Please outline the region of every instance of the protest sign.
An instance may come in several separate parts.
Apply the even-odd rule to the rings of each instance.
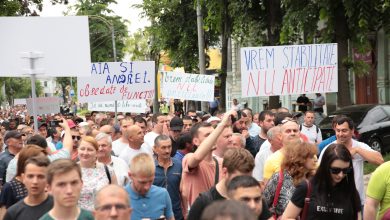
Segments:
[[[162,97],[167,98],[182,99],[200,101],[214,101],[214,94],[215,76],[209,75],[190,74],[186,73],[168,72],[163,72],[162,85]]]
[[[89,35],[88,16],[82,16],[44,17],[32,16],[26,17],[0,17],[0,28],[1,32],[0,37],[0,76],[17,77],[25,76],[32,71],[30,66],[29,59],[22,59],[26,54],[32,52],[37,55],[39,54],[40,58],[34,61],[34,73],[50,76],[89,76],[88,72],[91,61]]]
[[[89,102],[111,101],[120,100],[151,99],[154,97],[155,67],[155,63],[152,61],[136,61],[132,62],[112,62],[92,63],[90,71],[90,77],[78,77],[77,81],[78,97],[78,101],[82,103]]]
[[[278,46],[241,48],[241,75],[242,97],[266,96],[314,93],[334,92],[338,92],[338,69],[337,44],[312,44],[310,45],[294,45]]]
[[[117,111],[120,112],[141,113],[145,113],[147,108],[146,101],[147,100],[124,100],[122,101],[117,101]],[[113,101],[111,102],[96,102],[88,103],[88,111],[92,111],[115,112],[115,102]]]
[[[12,104],[17,105],[26,105],[26,99],[25,98],[23,99],[14,99],[14,103]]]
[[[59,113],[60,111],[60,98],[58,97],[39,97],[35,99],[35,101],[37,112],[38,115],[42,114]],[[28,98],[27,101],[27,106],[28,112],[33,112],[32,102],[33,102],[32,98]]]

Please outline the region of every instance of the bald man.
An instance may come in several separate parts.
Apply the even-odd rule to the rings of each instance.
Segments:
[[[144,133],[142,129],[137,125],[132,125],[127,128],[125,132],[126,132],[124,136],[127,137],[128,145],[120,152],[118,157],[122,159],[129,165],[132,158],[139,154],[140,153],[147,153],[151,155],[152,157],[153,153],[149,148],[148,148],[144,142]]]
[[[102,132],[107,134],[110,135],[112,140],[114,141],[116,140],[115,137],[115,128],[111,125],[105,125],[101,127],[100,126],[99,132]]]
[[[129,198],[127,193],[125,189],[116,185],[111,184],[104,187],[98,192],[95,198],[95,209],[93,213],[95,220],[105,220],[109,219],[109,220],[113,219],[118,220],[131,220],[131,216],[132,210]]]

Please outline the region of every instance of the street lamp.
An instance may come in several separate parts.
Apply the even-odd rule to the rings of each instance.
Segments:
[[[115,32],[113,23],[110,22],[106,19],[105,18],[98,15],[88,15],[89,18],[94,18],[101,21],[105,24],[106,24],[108,28],[109,28],[111,32],[111,36],[113,49],[113,54],[114,62],[117,62],[116,50],[115,37]],[[115,121],[117,124],[117,100],[115,100]]]

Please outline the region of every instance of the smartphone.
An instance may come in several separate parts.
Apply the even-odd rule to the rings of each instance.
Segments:
[[[56,127],[60,125],[58,124],[62,121],[55,120],[51,120],[53,121],[49,121],[49,127]]]

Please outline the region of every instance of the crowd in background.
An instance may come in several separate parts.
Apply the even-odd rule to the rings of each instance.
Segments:
[[[349,117],[341,115],[333,119],[334,136],[322,141],[321,131],[315,121],[318,114],[324,111],[317,107],[312,111],[304,108],[300,114],[291,113],[285,108],[267,110],[257,113],[241,105],[234,98],[232,111],[222,112],[218,110],[219,100],[211,101],[209,112],[201,112],[193,110],[183,111],[183,104],[177,101],[173,102],[174,110],[162,103],[158,114],[144,114],[120,113],[115,118],[113,113],[92,112],[82,116],[67,114],[39,115],[37,133],[34,132],[32,119],[25,108],[19,107],[0,113],[1,128],[0,135],[0,183],[1,187],[0,202],[4,219],[153,219],[217,219],[228,215],[232,219],[295,219],[299,216],[303,219],[367,219],[382,218],[390,204],[386,195],[390,195],[390,189],[382,178],[388,174],[374,174],[388,171],[386,163],[374,173],[373,182],[382,184],[379,192],[370,182],[366,196],[363,178],[363,165],[365,161],[378,165],[384,162],[381,154],[373,150],[366,144],[353,139],[354,123]]]

